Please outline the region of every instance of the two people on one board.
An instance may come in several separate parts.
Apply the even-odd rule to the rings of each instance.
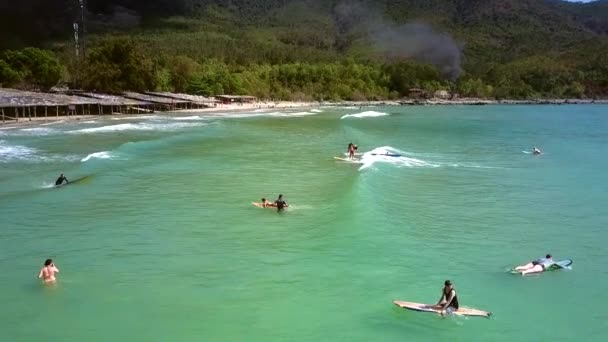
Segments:
[[[348,144],[347,152],[348,154],[348,158],[351,159],[355,159],[355,154],[358,149],[358,146],[354,144],[352,142]]]
[[[514,270],[522,274],[522,276],[532,273],[539,273],[545,271],[555,263],[551,255],[552,254],[547,254],[544,258],[540,258],[530,262],[528,264],[516,267]]]
[[[55,275],[60,272],[59,271],[59,270],[55,265],[52,260],[53,259],[47,259],[45,262],[38,275],[38,279],[42,279],[45,284],[51,284],[56,282],[56,278]]]
[[[266,208],[267,207],[276,207],[278,212],[279,211],[283,211],[285,208],[289,207],[288,203],[283,199],[283,195],[279,193],[278,199],[273,202],[268,201],[266,198],[262,198],[262,206]]]
[[[55,183],[55,187],[56,186],[62,185],[65,181],[66,184],[69,183],[68,179],[65,177],[63,173],[62,173],[56,181]]]

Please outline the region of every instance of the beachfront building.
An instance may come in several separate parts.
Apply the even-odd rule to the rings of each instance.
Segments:
[[[253,96],[233,95],[218,95],[214,97],[219,101],[224,104],[235,104],[254,103],[258,101],[257,97]]]
[[[449,91],[445,90],[437,90],[434,94],[434,98],[439,99],[447,100],[451,98],[451,95]]]

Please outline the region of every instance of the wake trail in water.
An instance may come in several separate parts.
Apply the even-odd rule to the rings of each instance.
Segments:
[[[366,111],[361,113],[353,114],[348,114],[341,117],[341,119],[354,118],[370,118],[388,116],[390,115],[388,113],[372,111]]]
[[[400,167],[419,168],[428,167],[433,168],[438,167],[441,165],[410,157],[407,156],[408,153],[390,146],[383,146],[364,153],[359,160],[364,164],[358,169],[361,170],[367,169],[376,163],[385,163]]]

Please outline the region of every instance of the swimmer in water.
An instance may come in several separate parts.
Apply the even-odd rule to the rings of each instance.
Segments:
[[[274,202],[274,206],[278,207],[277,208],[277,211],[280,212],[284,210],[284,208],[290,207],[289,206],[283,198],[283,196],[281,193],[278,197],[278,199]]]
[[[47,259],[44,264],[39,273],[38,278],[41,279],[47,284],[56,282],[55,274],[60,272],[53,262],[52,259]]]

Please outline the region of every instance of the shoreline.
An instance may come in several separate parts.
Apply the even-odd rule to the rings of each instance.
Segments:
[[[147,113],[133,114],[76,115],[23,118],[18,121],[8,120],[0,123],[0,127],[6,128],[42,124],[50,124],[67,121],[91,120],[103,117],[132,117],[156,115],[161,116],[177,116],[185,114],[203,113],[210,114],[249,112],[259,110],[264,111],[269,110],[310,109],[322,107],[358,107],[362,110],[367,107],[392,106],[472,106],[495,105],[608,105],[608,100],[553,99],[549,100],[491,100],[467,98],[453,100],[431,99],[411,99],[396,101],[351,101],[329,102],[302,102],[284,101],[229,104],[221,104],[216,107],[185,109],[170,111],[159,111]]]

